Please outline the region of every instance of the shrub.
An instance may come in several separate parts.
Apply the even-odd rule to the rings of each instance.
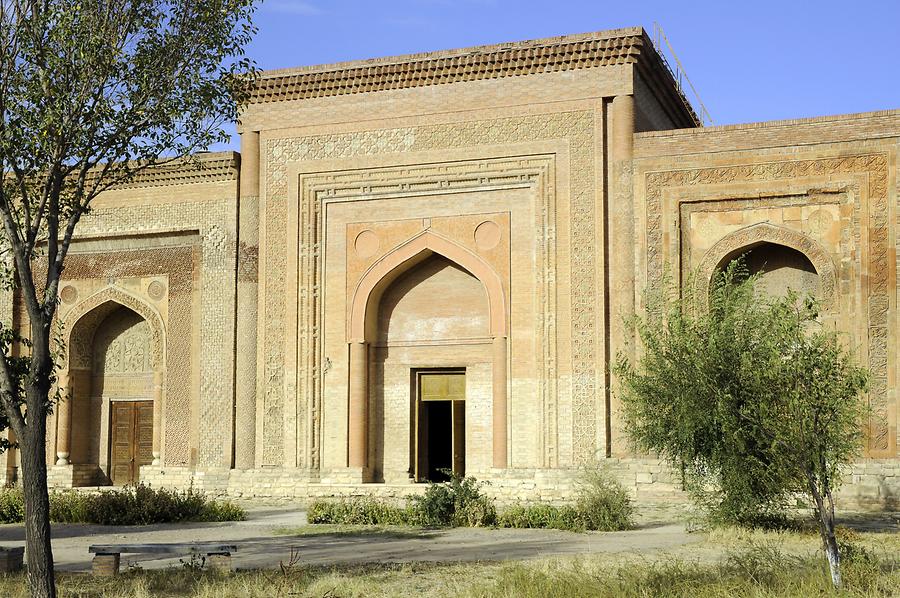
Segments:
[[[503,511],[498,518],[498,526],[508,528],[544,528],[574,531],[583,531],[585,527],[584,519],[574,506],[564,506],[560,507],[543,504],[535,504],[524,506],[516,506]]]
[[[547,528],[574,531],[594,530],[601,531],[618,531],[633,528],[634,509],[631,499],[626,490],[607,470],[600,468],[584,471],[577,483],[578,492],[575,504],[561,507],[543,504],[512,507],[501,514],[497,523],[502,527],[517,528]]]
[[[633,526],[634,507],[630,496],[622,484],[609,472],[602,468],[585,470],[577,484],[578,490],[576,505],[576,510],[584,522],[584,527],[589,530],[608,531],[617,531],[629,529]]]
[[[103,525],[141,525],[187,521],[229,521],[242,520],[246,517],[244,509],[226,500],[214,500],[192,489],[184,491],[152,488],[146,485],[141,484],[91,494],[70,490],[50,492],[50,520],[57,523],[89,523]],[[0,490],[0,523],[20,522],[24,520],[24,512],[21,489]]]
[[[185,521],[223,521],[244,519],[245,515],[243,508],[226,501],[208,499],[203,493],[190,489],[184,491],[164,489],[154,489],[146,485],[140,484],[135,486],[128,486],[118,490],[106,491],[91,496],[86,521],[103,525],[141,525]]]
[[[72,490],[63,490],[65,491],[51,492],[50,497],[50,520],[54,522],[76,523],[91,522],[91,510],[95,496],[89,494]]]
[[[311,524],[386,525],[419,525],[431,527],[465,526],[469,527],[490,526],[496,523],[497,513],[492,501],[481,493],[481,484],[474,478],[453,475],[447,483],[430,483],[423,496],[408,497],[405,508],[391,505],[381,500],[368,497],[312,501],[307,512],[307,520]]]
[[[497,518],[496,510],[491,499],[481,492],[482,484],[473,477],[463,477],[452,473],[450,481],[445,483],[431,483],[423,496],[412,497],[410,506],[414,522],[420,525],[436,527],[456,526],[471,527],[481,527],[495,525]]]
[[[15,488],[9,488],[7,489],[0,489],[0,524],[5,523],[16,523],[24,520],[24,499],[21,489]]]
[[[311,503],[307,512],[307,519],[310,524],[380,525],[402,525],[409,524],[412,518],[409,509],[400,508],[372,498],[365,497],[334,500],[316,500]]]

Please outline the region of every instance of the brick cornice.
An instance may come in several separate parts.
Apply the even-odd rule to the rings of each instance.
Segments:
[[[266,72],[259,78],[251,96],[251,103],[256,104],[436,85],[616,65],[652,62],[651,69],[655,73],[669,75],[643,29],[639,27],[479,47]]]
[[[151,187],[220,182],[237,180],[239,164],[239,156],[234,152],[221,152],[217,153],[198,154],[189,159],[176,160],[158,165],[138,173],[131,182],[114,186],[113,189],[119,189]]]

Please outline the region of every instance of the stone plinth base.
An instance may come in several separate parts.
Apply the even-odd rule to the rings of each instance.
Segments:
[[[364,484],[369,482],[372,478],[371,471],[366,468],[355,468],[350,467],[346,468],[338,468],[322,471],[320,479],[320,483],[325,484]]]
[[[8,573],[17,571],[23,568],[24,547],[0,547],[0,573]]]
[[[382,483],[366,483],[370,472],[360,469],[339,468],[321,471],[283,468],[265,468],[241,470],[216,469],[193,471],[187,468],[147,468],[141,468],[141,480],[154,486],[186,489],[190,487],[214,495],[240,497],[282,498],[292,502],[303,502],[323,498],[369,496],[402,503],[406,497],[424,493],[428,484],[411,482],[407,477]],[[584,470],[577,468],[511,468],[471,470],[467,474],[487,483],[483,490],[501,507],[520,503],[537,502],[561,505],[572,502],[576,498],[578,482]],[[639,505],[687,505],[690,501],[688,495],[682,490],[680,476],[659,459],[643,458],[609,458],[599,464],[620,481]],[[837,496],[839,510],[900,510],[900,462],[889,460],[868,460],[854,464]]]
[[[206,556],[206,567],[210,570],[223,574],[228,574],[232,572],[232,562],[231,555],[226,553],[221,554],[210,554]]]
[[[93,575],[103,577],[111,577],[118,574],[120,562],[120,554],[96,554],[92,561],[92,571]]]
[[[67,465],[53,465],[48,468],[48,486],[51,488],[68,488],[103,485],[108,482],[97,465],[71,464]]]
[[[14,486],[18,480],[18,468],[13,466],[11,467],[0,468],[0,488],[10,486]]]

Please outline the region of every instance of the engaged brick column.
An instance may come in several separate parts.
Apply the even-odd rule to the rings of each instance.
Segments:
[[[493,441],[493,468],[502,468],[508,467],[507,449],[508,443],[507,438],[507,402],[508,398],[507,383],[507,338],[503,336],[498,336],[493,339],[492,345],[493,351],[492,374],[492,411],[493,427],[492,431]]]
[[[236,387],[235,398],[235,469],[252,469],[255,465],[256,437],[256,394],[258,291],[259,198],[259,170],[260,136],[258,131],[244,131],[241,135],[241,158],[238,244],[236,347],[235,372]]]
[[[163,373],[160,369],[153,372],[153,427],[152,450],[152,466],[158,466],[161,464],[161,431],[163,384]]]
[[[57,451],[57,458],[56,465],[68,465],[69,463],[71,440],[71,403],[74,398],[74,394],[69,387],[68,374],[60,371],[57,382],[57,386],[60,390],[62,397],[59,403],[57,420],[58,424]]]
[[[633,356],[633,343],[623,321],[634,313],[635,295],[635,248],[637,244],[635,228],[632,180],[635,115],[634,96],[622,95],[614,98],[610,105],[609,192],[607,199],[609,237],[607,241],[609,256],[609,286],[604,290],[608,297],[610,349],[606,358],[610,366],[618,353],[622,352],[629,356]],[[627,453],[617,394],[607,384],[609,437],[607,437],[605,450],[615,456]]]
[[[109,577],[114,576],[118,574],[120,559],[120,554],[96,554],[92,561],[92,572],[94,576]]]
[[[365,468],[367,463],[367,413],[368,409],[367,376],[368,372],[367,343],[363,342],[350,342],[349,347],[349,385],[348,466],[352,468]]]

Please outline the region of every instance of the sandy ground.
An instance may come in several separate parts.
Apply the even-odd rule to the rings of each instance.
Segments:
[[[293,553],[301,563],[325,565],[350,563],[427,561],[436,562],[524,559],[563,555],[610,553],[650,554],[679,548],[702,540],[702,534],[688,534],[683,524],[649,523],[634,531],[609,533],[575,533],[552,530],[524,530],[463,528],[440,530],[384,532],[317,532],[308,528],[301,535],[282,535],[279,530],[304,526],[306,522],[305,512],[283,507],[251,510],[245,522],[169,524],[133,527],[116,527],[89,525],[53,525],[53,547],[57,570],[78,571],[90,569],[92,555],[87,550],[93,544],[201,542],[231,543],[239,547],[232,560],[236,568],[271,568],[290,561]],[[163,559],[156,555],[122,555],[122,569],[134,564],[145,569],[179,565],[179,559],[187,560],[187,555]],[[24,546],[24,531],[21,525],[0,525],[0,546]]]

